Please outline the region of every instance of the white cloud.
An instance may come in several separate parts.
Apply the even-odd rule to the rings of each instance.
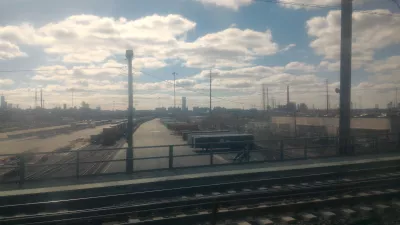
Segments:
[[[42,66],[35,69],[35,74],[32,78],[32,80],[51,81],[57,81],[62,82],[70,80],[84,77],[94,79],[99,79],[103,80],[110,79],[123,75],[127,73],[124,69],[125,65],[117,62],[114,60],[109,60],[104,63],[100,64],[91,64],[87,66],[77,66],[67,67],[62,65]],[[139,75],[136,72],[135,75]]]
[[[196,0],[204,4],[211,5],[213,5],[230,9],[237,10],[239,9],[239,7],[248,5],[252,3],[252,0]]]
[[[338,61],[334,62],[328,61],[321,61],[319,65],[318,64],[318,69],[321,71],[326,71],[335,72],[340,70],[340,62]]]
[[[285,71],[298,72],[313,72],[315,71],[315,67],[313,65],[307,64],[300,62],[289,62],[285,67]]]
[[[178,15],[171,15],[161,16],[156,14],[134,20],[120,19],[90,15],[74,15],[60,21],[46,24],[40,27],[34,27],[28,24],[22,24],[18,26],[0,26],[0,39],[4,39],[18,49],[18,44],[43,46],[45,52],[53,57],[59,58],[66,63],[76,63],[83,64],[100,63],[110,58],[116,54],[123,54],[125,49],[132,48],[134,52],[134,65],[141,68],[160,68],[166,66],[166,59],[181,61],[186,67],[203,68],[234,68],[251,66],[253,61],[258,57],[276,54],[279,50],[279,45],[273,41],[271,30],[259,31],[232,27],[216,32],[206,34],[189,43],[185,39],[187,33],[196,28],[196,23]],[[280,51],[285,51],[291,48],[295,45],[291,43]]]
[[[16,45],[10,42],[6,41],[4,41],[0,39],[0,60],[13,59],[11,58],[22,57],[27,56],[26,53],[20,51],[19,47]]]
[[[53,54],[62,56],[64,62],[75,63],[83,63],[100,62],[115,54],[123,54],[124,50],[129,48],[133,48],[139,57],[161,56],[158,52],[173,48],[182,37],[196,26],[195,23],[179,15],[170,14],[166,16],[154,15],[143,17],[136,20],[128,20],[124,18],[99,17],[92,15],[76,15],[68,17],[61,21],[45,24],[44,26],[36,28],[28,24],[22,24],[18,26],[6,26],[0,27],[0,38],[15,44],[38,45],[45,47],[45,52],[49,54]],[[145,51],[150,48],[154,51]]]
[[[14,84],[14,81],[10,79],[0,79],[0,86],[5,87],[6,86],[10,86]]]
[[[186,61],[185,65],[189,67],[206,68],[215,67],[213,68],[236,67],[240,67],[249,66],[254,59],[259,56],[264,56],[276,54],[279,51],[278,44],[273,41],[271,31],[267,30],[263,32],[256,31],[248,29],[243,30],[236,28],[229,28],[222,31],[214,33],[210,33],[203,36],[191,43],[183,43],[174,55]]]
[[[378,50],[400,43],[400,33],[397,31],[400,30],[400,17],[379,15],[375,15],[359,12],[353,12],[353,47],[352,51],[353,61],[353,67],[358,68],[372,61],[374,57],[374,53]],[[307,21],[306,25],[308,34],[310,36],[314,39],[310,44],[310,45],[318,55],[321,55],[330,60],[338,60],[340,56],[340,11],[330,11],[326,17],[315,17]],[[387,10],[376,9],[365,12],[378,13],[391,13]]]
[[[296,44],[290,44],[280,50],[280,52],[284,52],[290,50],[292,48],[296,47]]]
[[[142,58],[134,58],[132,64],[133,64],[133,68],[138,69],[146,68],[150,68],[155,69],[165,67],[167,64],[163,61],[153,57],[144,57]]]
[[[367,66],[366,70],[370,72],[390,72],[396,70],[398,71],[396,72],[400,72],[400,56],[392,56],[388,58],[387,59],[374,61],[373,63]]]

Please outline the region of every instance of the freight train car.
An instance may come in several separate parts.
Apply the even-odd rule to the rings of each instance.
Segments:
[[[214,149],[216,148],[220,148],[232,150],[239,150],[243,149],[248,146],[249,146],[251,150],[251,147],[254,140],[254,136],[251,134],[213,134],[209,135],[197,135],[193,136],[193,148],[209,149],[210,147]]]
[[[103,145],[114,145],[116,142],[117,138],[116,131],[116,127],[112,126],[111,127],[105,128],[103,128],[103,137],[102,141]]]

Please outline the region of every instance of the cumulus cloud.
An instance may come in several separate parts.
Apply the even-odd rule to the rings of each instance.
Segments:
[[[234,10],[238,10],[239,8],[239,7],[248,5],[252,3],[252,0],[196,0],[204,4],[209,5],[214,5],[220,7],[222,7]]]
[[[340,70],[340,62],[338,61],[334,62],[330,61],[326,61],[324,60],[323,62],[322,60],[318,66],[318,70],[323,71],[335,72]]]
[[[315,70],[315,66],[308,64],[300,62],[289,62],[285,67],[285,71],[298,72],[314,72]]]
[[[63,65],[42,66],[35,69],[35,74],[32,78],[32,80],[49,81],[57,81],[62,82],[67,81],[73,79],[84,77],[90,77],[93,79],[110,79],[127,73],[124,70],[125,65],[119,63],[114,60],[109,60],[104,63],[100,64],[93,64],[86,66],[77,66],[67,67]]]
[[[6,26],[0,27],[0,38],[15,44],[38,45],[45,47],[45,53],[58,55],[62,56],[64,62],[75,63],[84,63],[99,62],[103,61],[114,54],[119,54],[128,48],[139,49],[138,56],[154,56],[156,52],[146,51],[146,46],[161,51],[167,47],[171,48],[177,43],[179,39],[196,26],[196,23],[185,18],[179,15],[172,14],[165,16],[155,14],[134,20],[129,20],[122,18],[101,17],[92,15],[74,15],[60,21],[46,24],[40,27],[34,27],[29,24],[22,24],[18,26]]]
[[[13,59],[11,58],[22,57],[27,56],[26,53],[20,51],[19,47],[16,45],[10,42],[6,41],[0,39],[0,60]]]
[[[213,67],[219,68],[228,67],[242,67],[251,65],[251,61],[260,56],[272,55],[278,52],[279,50],[278,44],[273,41],[271,30],[267,30],[263,32],[246,29],[242,30],[237,28],[229,28],[219,32],[207,34],[190,43],[182,43],[179,49],[177,49],[175,55],[187,62],[184,64],[189,67],[196,67],[200,68]]]
[[[14,83],[14,81],[10,79],[0,79],[0,86],[4,87],[13,85]]]
[[[367,66],[366,70],[370,72],[390,72],[395,70],[400,71],[400,56],[392,56],[382,60],[377,60],[373,62],[373,63]]]
[[[253,61],[258,57],[273,55],[280,51],[285,51],[295,46],[291,44],[279,51],[279,46],[274,40],[270,30],[260,31],[232,27],[202,36],[191,42],[185,40],[186,34],[196,27],[196,23],[179,15],[172,14],[164,16],[155,14],[134,20],[128,20],[124,18],[101,17],[92,15],[76,15],[68,17],[63,20],[46,24],[40,27],[35,27],[29,24],[22,24],[18,26],[0,26],[0,39],[5,40],[13,49],[18,50],[18,45],[33,45],[42,46],[47,54],[61,59],[64,63],[73,63],[84,64],[101,63],[117,54],[123,54],[124,50],[130,48],[134,49],[134,65],[140,68],[160,68],[166,66],[166,60],[178,60],[188,67],[199,68],[234,68],[251,66]]]
[[[400,17],[395,17],[380,15],[375,15],[359,12],[353,12],[353,47],[352,51],[354,68],[358,68],[373,60],[375,51],[400,43],[400,36],[398,30],[400,30]],[[340,11],[330,11],[326,17],[315,17],[307,21],[306,26],[308,35],[314,39],[310,44],[310,45],[318,55],[320,55],[329,60],[338,60],[340,56]],[[368,11],[366,12],[377,13],[391,13],[387,10],[376,9]]]

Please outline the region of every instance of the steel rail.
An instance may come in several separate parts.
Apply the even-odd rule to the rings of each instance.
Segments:
[[[399,185],[399,178],[385,178],[371,181],[367,181],[344,185],[327,185],[323,187],[310,187],[299,189],[295,189],[284,191],[277,191],[273,193],[266,191],[246,192],[221,196],[210,196],[202,198],[185,199],[181,199],[174,201],[164,201],[155,203],[131,204],[120,206],[104,207],[86,210],[66,211],[28,216],[10,217],[3,217],[0,221],[5,224],[50,224],[61,221],[66,222],[80,222],[99,219],[97,222],[102,222],[121,219],[120,216],[139,215],[150,215],[155,212],[172,212],[178,209],[183,210],[191,207],[200,208],[204,207],[209,209],[216,204],[236,204],[240,205],[247,204],[255,204],[261,201],[274,201],[298,197],[317,196],[326,196],[330,194],[337,194],[358,191],[365,191],[371,188],[378,188],[378,190]]]
[[[375,181],[389,178],[396,179],[400,178],[400,173],[394,173],[385,176],[369,177],[363,179],[344,181],[340,179],[356,177],[359,176],[365,176],[369,174],[396,172],[400,169],[400,167],[385,167],[383,168],[352,170],[344,172],[336,172],[313,174],[304,175],[262,179],[256,179],[219,183],[208,185],[188,186],[184,187],[153,190],[139,192],[107,195],[84,198],[70,199],[53,201],[33,202],[22,202],[17,204],[0,206],[0,215],[10,215],[16,213],[30,213],[41,212],[48,209],[55,210],[75,209],[104,207],[113,204],[120,204],[124,202],[134,201],[139,203],[149,201],[152,199],[163,200],[173,199],[183,195],[189,195],[199,193],[225,192],[232,189],[236,190],[243,188],[259,187],[269,185],[282,185],[308,182],[307,185],[302,185],[302,188],[312,187],[315,188],[324,188],[335,185],[343,185],[347,186],[356,185],[362,182],[375,182]],[[330,183],[312,184],[309,182],[334,179],[339,180]],[[281,191],[278,189],[274,190],[269,190],[272,194]],[[289,192],[293,190],[291,188]]]

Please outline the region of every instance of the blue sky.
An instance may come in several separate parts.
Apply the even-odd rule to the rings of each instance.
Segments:
[[[261,84],[266,84],[272,97],[278,102],[284,102],[286,85],[291,85],[293,101],[324,107],[325,78],[329,80],[331,100],[331,107],[336,107],[338,96],[332,92],[339,84],[339,67],[340,13],[335,7],[319,9],[303,7],[302,3],[326,5],[338,5],[339,0],[292,0],[293,5],[289,5],[247,0],[90,0],[84,1],[16,0],[12,1],[0,0],[0,70],[13,72],[0,72],[0,90],[10,102],[25,108],[34,106],[33,96],[35,88],[43,88],[48,106],[54,107],[65,103],[71,105],[70,90],[75,90],[76,102],[87,101],[92,107],[99,106],[110,109],[115,101],[116,108],[126,109],[126,70],[125,49],[132,48],[135,53],[134,65],[135,77],[135,104],[137,108],[146,109],[161,106],[171,106],[173,102],[172,72],[177,72],[177,98],[187,95],[189,107],[207,105],[208,72],[213,71],[214,105],[229,107],[261,107]],[[399,9],[391,1],[356,0],[353,16],[353,101],[365,107],[371,107],[378,103],[381,107],[394,100],[394,91],[400,81],[398,76],[400,56],[400,23]]]

